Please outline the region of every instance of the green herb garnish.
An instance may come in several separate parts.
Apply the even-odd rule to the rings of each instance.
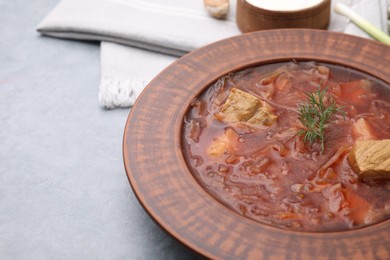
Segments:
[[[324,136],[325,130],[329,125],[329,121],[330,117],[336,113],[341,113],[345,118],[345,113],[340,106],[337,105],[333,97],[328,93],[326,88],[324,89],[320,89],[315,92],[311,93],[304,93],[307,95],[308,99],[306,103],[301,104],[298,113],[298,118],[304,127],[304,129],[302,129],[297,133],[304,136],[304,142],[307,143],[308,142],[312,144],[319,139],[321,146],[321,152],[323,153],[325,148],[324,141],[325,140]]]

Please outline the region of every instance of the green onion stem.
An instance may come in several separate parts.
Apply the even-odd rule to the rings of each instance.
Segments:
[[[334,8],[334,11],[339,14],[346,16],[348,18],[359,27],[370,35],[377,40],[388,45],[390,45],[390,36],[385,33],[370,23],[346,5],[342,3],[337,3]]]

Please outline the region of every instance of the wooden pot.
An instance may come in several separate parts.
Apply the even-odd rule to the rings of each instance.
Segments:
[[[287,28],[301,28],[324,29],[328,27],[330,19],[330,12],[331,0],[324,0],[315,6],[291,11],[278,11],[265,9],[257,7],[249,3],[245,0],[237,0],[237,11],[236,18],[237,24],[241,32],[247,32],[270,29]]]

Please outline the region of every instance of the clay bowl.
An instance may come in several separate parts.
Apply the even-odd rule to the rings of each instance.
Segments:
[[[123,150],[124,162],[129,181],[142,206],[161,227],[178,240],[207,258],[220,259],[310,259],[314,256],[326,259],[366,259],[375,258],[388,259],[390,255],[390,219],[369,227],[349,231],[324,233],[294,232],[262,224],[237,214],[221,204],[205,191],[197,182],[188,168],[182,153],[181,134],[183,118],[192,99],[218,78],[232,71],[263,64],[291,60],[312,60],[346,66],[369,74],[390,84],[390,47],[373,41],[337,33],[306,29],[287,29],[250,33],[220,41],[196,50],[176,61],[157,76],[147,87],[137,101],[130,114],[124,131]]]
[[[237,24],[241,32],[248,32],[271,29],[284,28],[302,28],[325,29],[329,26],[330,16],[331,0],[324,0],[318,4],[310,7],[294,10],[285,10],[281,11],[277,10],[271,10],[260,8],[249,3],[245,0],[237,0],[237,7],[236,18]]]

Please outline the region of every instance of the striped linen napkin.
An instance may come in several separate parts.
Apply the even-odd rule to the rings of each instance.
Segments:
[[[38,31],[44,35],[56,37],[86,40],[96,40],[101,41],[101,79],[99,87],[99,104],[106,108],[131,107],[147,83],[162,70],[180,56],[194,49],[224,38],[240,34],[235,22],[235,1],[230,1],[231,7],[227,20],[217,20],[209,17],[204,9],[202,0],[150,0],[146,1],[136,0],[62,0],[44,19],[38,26]],[[383,29],[386,28],[386,0],[333,0],[332,3],[343,2],[350,6],[373,24]],[[345,18],[332,12],[329,30],[343,32],[364,37],[369,37]]]

